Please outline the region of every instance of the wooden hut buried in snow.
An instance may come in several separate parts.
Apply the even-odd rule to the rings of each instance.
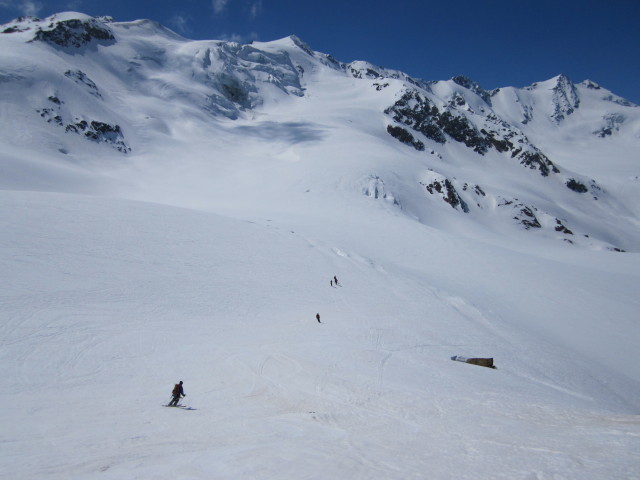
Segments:
[[[454,356],[450,358],[453,360],[476,365],[495,369],[496,368],[493,363],[493,358],[470,358],[459,356]]]

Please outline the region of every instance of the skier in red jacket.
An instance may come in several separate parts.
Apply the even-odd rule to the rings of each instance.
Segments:
[[[186,394],[184,394],[183,387],[182,388],[183,383],[181,380],[179,383],[175,385],[173,390],[172,393],[173,397],[168,406],[177,406],[180,399],[182,395],[182,397],[186,396]]]

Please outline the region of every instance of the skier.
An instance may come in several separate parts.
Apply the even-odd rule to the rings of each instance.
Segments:
[[[319,313],[316,314],[316,318],[319,324],[320,322],[321,324],[320,317]]]
[[[336,276],[334,276],[334,282],[337,287],[339,285],[338,280]]]
[[[183,383],[181,380],[179,383],[175,385],[173,390],[172,393],[173,397],[168,406],[177,406],[180,399],[182,395],[182,397],[187,396],[184,393],[183,386],[182,388]]]

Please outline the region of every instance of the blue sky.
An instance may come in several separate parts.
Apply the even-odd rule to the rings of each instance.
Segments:
[[[466,75],[487,89],[505,86],[521,87],[564,73],[577,83],[588,78],[640,105],[640,0],[438,0],[346,0],[307,1],[260,0],[0,0],[0,22],[4,23],[20,15],[27,14],[44,17],[56,12],[72,10],[94,15],[112,15],[117,22],[150,17],[189,39],[220,39],[247,42],[253,40],[268,41],[295,34],[316,50],[330,54],[340,61],[366,60],[377,65],[402,71],[425,80],[447,79],[460,74]]]

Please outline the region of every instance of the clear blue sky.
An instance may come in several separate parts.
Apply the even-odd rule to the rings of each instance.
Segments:
[[[504,86],[524,86],[564,73],[577,83],[588,78],[640,105],[640,0],[394,0],[327,0],[323,1],[247,0],[0,0],[0,22],[4,23],[20,15],[27,14],[44,17],[56,12],[72,10],[92,15],[111,15],[118,21],[148,18],[158,21],[185,37],[195,39],[221,39],[248,42],[252,40],[268,41],[295,34],[315,50],[330,54],[341,61],[363,60],[428,80],[447,79],[460,74],[466,75],[488,89]]]

